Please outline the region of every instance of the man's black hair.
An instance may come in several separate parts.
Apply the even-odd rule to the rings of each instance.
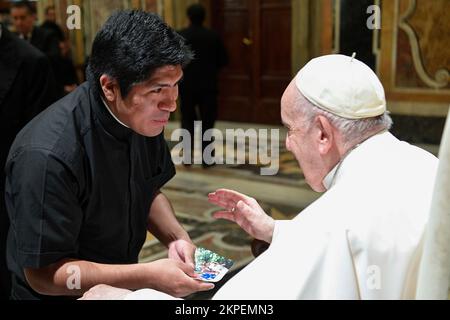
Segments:
[[[187,15],[192,24],[195,25],[199,26],[203,24],[206,15],[204,7],[200,4],[194,4],[190,6],[189,6],[187,10]]]
[[[31,2],[27,1],[16,1],[11,3],[11,9],[14,8],[25,8],[28,10],[29,14],[35,14],[36,12],[34,5]]]
[[[127,96],[133,85],[143,82],[151,77],[156,69],[169,65],[175,65],[185,66],[193,59],[193,54],[185,43],[183,38],[172,29],[156,14],[134,10],[127,10],[114,13],[106,22],[97,34],[93,43],[91,54],[86,72],[87,78],[96,94],[102,94],[99,79],[104,73],[117,81],[123,98]]]

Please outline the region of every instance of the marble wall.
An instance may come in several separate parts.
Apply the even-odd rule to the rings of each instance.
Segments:
[[[414,1],[408,0],[397,1],[398,16],[397,17],[397,40],[396,44],[397,50],[396,65],[398,66],[395,81],[395,86],[401,88],[423,89],[427,91],[433,91],[436,89],[443,93],[449,93],[450,87],[450,79],[449,75],[450,65],[450,56],[448,46],[450,39],[450,22],[448,16],[450,9],[450,1],[444,0],[425,1],[421,0]]]
[[[380,42],[379,67],[379,75],[385,88],[389,108],[397,120],[394,127],[400,137],[419,142],[439,143],[442,134],[444,123],[450,104],[450,52],[448,48],[450,41],[450,22],[448,15],[450,8],[450,0],[383,0],[382,23]]]

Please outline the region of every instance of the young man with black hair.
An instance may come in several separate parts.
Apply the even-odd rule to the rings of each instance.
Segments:
[[[162,131],[171,113],[175,111],[179,83],[183,74],[182,68],[192,59],[192,54],[181,38],[156,15],[139,11],[120,11],[111,16],[95,38],[87,72],[88,81],[35,118],[18,135],[10,151],[6,167],[6,202],[11,224],[8,236],[8,265],[13,274],[13,287],[11,295],[13,299],[43,299],[52,296],[79,296],[97,283],[105,283],[119,287],[134,289],[149,287],[177,296],[185,296],[197,291],[211,289],[213,285],[199,282],[190,277],[193,273],[193,255],[195,248],[189,236],[176,219],[170,202],[159,189],[176,174]],[[148,263],[138,263],[138,255],[146,238],[147,229],[168,248],[168,258]]]

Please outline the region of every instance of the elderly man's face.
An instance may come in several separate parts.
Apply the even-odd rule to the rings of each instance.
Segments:
[[[116,102],[117,117],[134,131],[142,135],[150,137],[157,136],[163,131],[164,127],[168,122],[170,114],[176,110],[176,103],[178,95],[178,84],[182,77],[183,73],[181,66],[165,66],[156,70],[153,76],[148,81],[134,86],[124,100],[119,96]]]
[[[288,129],[286,140],[286,148],[293,153],[301,168],[304,174],[306,181],[312,189],[318,192],[326,191],[322,182],[328,170],[322,166],[323,162],[320,155],[314,134],[314,130],[310,129],[309,125],[299,112],[298,107],[294,104],[298,103],[297,99],[305,99],[299,92],[294,83],[293,81],[287,88],[281,100],[281,116],[283,123]]]
[[[35,18],[34,14],[29,11],[28,8],[24,7],[13,7],[11,10],[11,15],[13,22],[15,28],[18,33],[26,35],[32,31],[35,20]]]

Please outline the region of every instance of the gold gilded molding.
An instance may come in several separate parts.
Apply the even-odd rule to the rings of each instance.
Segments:
[[[399,86],[396,80],[399,71],[397,69],[401,66],[397,65],[398,52],[398,37],[400,32],[408,39],[404,31],[399,28],[398,24],[400,7],[399,6],[400,0],[381,0],[382,14],[379,45],[380,47],[379,62],[377,68],[377,72],[381,81],[384,86],[389,109],[392,113],[397,114],[440,116],[446,116],[449,107],[450,99],[450,90],[445,88],[441,89],[437,89],[429,87],[420,79],[416,72],[412,59],[412,54],[408,51],[411,58],[411,68],[414,69],[414,73],[423,86]],[[443,39],[439,40],[434,37],[427,37],[426,40],[435,40],[440,41],[439,46],[445,43]],[[441,63],[441,59],[435,62],[432,68],[435,71],[441,67],[435,63]],[[427,4],[434,6],[436,2],[431,1]],[[407,6],[402,6],[401,12],[404,12]],[[433,16],[431,13],[428,18],[433,20]],[[408,6],[409,2],[400,2]],[[418,17],[414,16],[413,23]],[[442,37],[441,33],[437,37]]]
[[[444,88],[449,84],[450,76],[449,72],[443,68],[436,71],[434,78],[430,77],[424,67],[420,48],[418,39],[414,30],[407,21],[413,14],[416,8],[417,4],[417,0],[410,0],[409,5],[407,9],[399,18],[398,27],[406,33],[408,37],[411,48],[411,52],[415,69],[417,73],[420,78],[425,84],[431,88],[435,89],[439,89]],[[397,6],[400,4],[397,0]]]

